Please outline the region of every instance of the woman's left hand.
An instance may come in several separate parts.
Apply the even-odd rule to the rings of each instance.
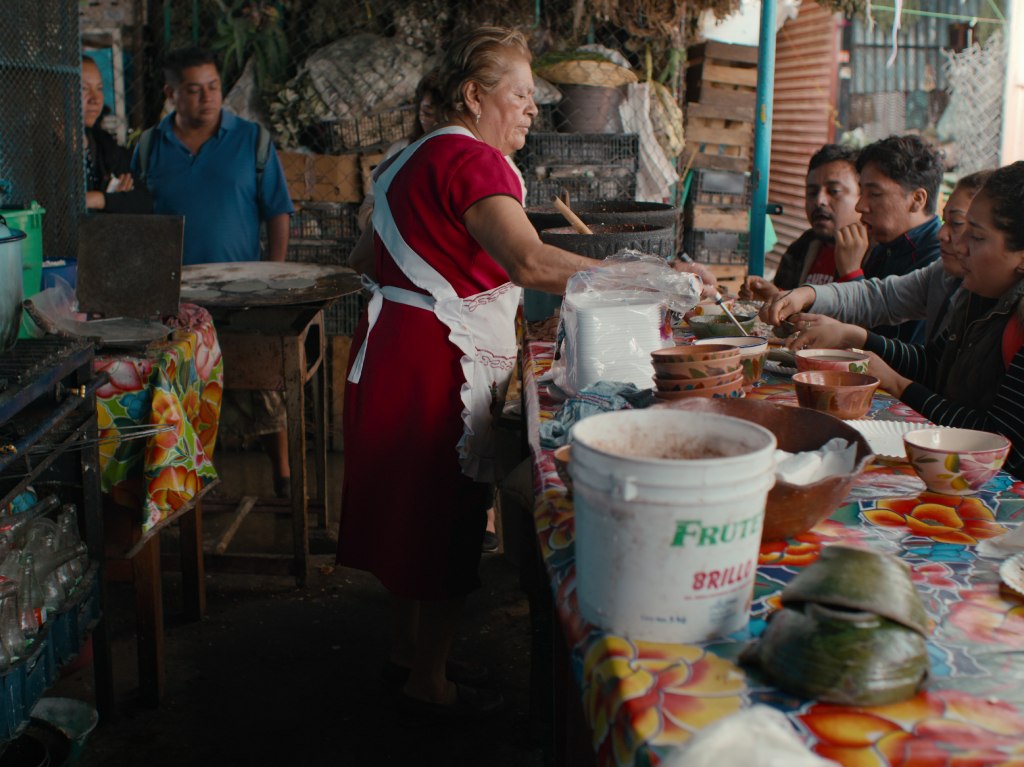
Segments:
[[[899,374],[874,352],[864,352],[869,358],[868,374],[874,376],[879,379],[880,387],[899,399],[912,381]]]
[[[789,318],[793,324],[795,332],[787,341],[787,345],[790,349],[819,348],[845,349],[862,346],[866,339],[866,332],[860,327],[840,322],[832,317],[810,313],[798,313]]]

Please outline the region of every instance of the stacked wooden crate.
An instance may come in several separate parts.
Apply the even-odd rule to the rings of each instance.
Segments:
[[[714,266],[725,274],[744,270],[747,259],[750,197],[750,172],[752,168],[757,77],[757,48],[709,41],[688,49],[686,85],[687,98],[685,132],[687,147],[686,164],[694,170],[684,214],[684,247],[691,257]]]
[[[749,172],[752,166],[757,77],[757,48],[709,41],[688,49],[686,84],[686,116],[685,131],[687,150],[692,156],[692,167],[739,172]]]

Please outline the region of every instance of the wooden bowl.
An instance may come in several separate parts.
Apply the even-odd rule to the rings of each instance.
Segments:
[[[869,411],[873,395],[880,383],[876,377],[865,374],[836,371],[805,371],[794,374],[792,378],[800,406],[824,412],[842,419],[860,419]]]
[[[766,541],[784,540],[805,532],[832,514],[842,503],[857,477],[874,458],[870,447],[859,431],[833,416],[812,410],[780,405],[761,400],[739,399],[688,399],[653,406],[716,413],[748,420],[769,429],[775,436],[780,449],[793,453],[815,450],[836,436],[857,444],[856,465],[850,474],[825,478],[809,485],[797,485],[778,480],[768,495],[762,539]]]

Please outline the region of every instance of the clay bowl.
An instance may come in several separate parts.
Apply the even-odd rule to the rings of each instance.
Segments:
[[[741,359],[738,354],[729,359],[713,360],[699,360],[683,363],[664,363],[658,362],[652,363],[655,375],[664,379],[697,380],[734,375],[741,371]]]
[[[695,345],[713,344],[728,345],[734,346],[740,350],[742,367],[744,372],[744,382],[748,390],[760,379],[763,372],[764,363],[768,355],[768,341],[762,338],[754,337],[714,337],[696,341]]]
[[[929,629],[928,618],[912,580],[910,569],[905,562],[891,555],[869,549],[840,545],[822,547],[818,560],[800,571],[786,586],[779,597],[784,606],[814,603],[842,609],[866,611],[883,616],[927,637]]]
[[[692,398],[736,398],[744,396],[743,379],[741,373],[733,379],[718,386],[678,391],[655,390],[654,395],[656,399],[668,401]]]
[[[828,413],[842,419],[855,419],[862,418],[870,408],[872,397],[879,384],[878,378],[865,374],[836,371],[806,371],[794,374],[792,378],[800,406]]]
[[[876,706],[897,702],[915,696],[927,678],[929,667],[928,654],[924,637],[900,624],[872,612],[830,608],[821,604],[809,603],[796,608],[786,607],[772,614],[766,630],[756,642],[741,655],[742,662],[756,662],[779,687],[795,695],[848,706]]]
[[[866,440],[857,430],[835,417],[812,410],[780,405],[760,400],[738,399],[691,399],[655,406],[723,414],[750,421],[769,429],[776,437],[779,449],[795,453],[817,449],[831,438],[840,437],[857,444],[856,465],[850,474],[826,478],[809,485],[798,485],[778,480],[768,494],[762,539],[766,541],[784,540],[805,532],[832,514],[843,502],[855,480],[874,457]]]
[[[655,365],[659,363],[675,363],[690,362],[698,360],[728,360],[738,355],[734,347],[723,345],[703,345],[699,346],[691,345],[680,345],[656,350],[651,353],[652,361]]]
[[[687,322],[690,330],[700,339],[715,337],[724,337],[743,336],[739,328],[723,315],[703,314],[690,317]],[[756,316],[741,314],[736,316],[745,333],[749,335],[753,330],[755,324]]]
[[[663,378],[656,375],[654,379],[656,389],[669,392],[686,391],[692,391],[702,389],[712,389],[727,384],[733,384],[738,381],[743,382],[744,378],[742,370],[734,370],[724,374],[699,378]]]
[[[968,495],[976,492],[996,475],[1004,463],[1011,447],[1009,440],[1003,435],[977,430],[957,428],[915,430],[904,435],[904,444],[908,458],[914,470],[932,492],[954,495]]]
[[[801,372],[813,370],[827,370],[842,371],[867,374],[869,357],[864,353],[841,349],[803,349],[795,352],[797,370]]]

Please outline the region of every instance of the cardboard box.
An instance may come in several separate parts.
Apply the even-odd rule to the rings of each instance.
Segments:
[[[329,155],[319,155],[306,153],[282,152],[280,156],[290,194],[293,200],[308,200],[328,202],[351,203],[361,202],[363,195],[360,179],[359,156],[355,154]]]

